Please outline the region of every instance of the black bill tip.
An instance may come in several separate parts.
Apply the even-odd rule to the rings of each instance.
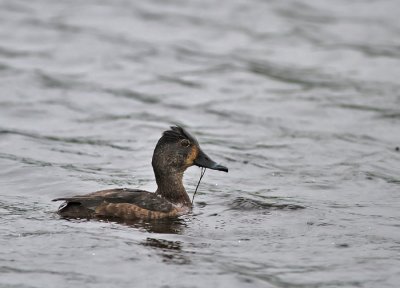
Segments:
[[[211,159],[201,150],[200,150],[197,157],[194,161],[194,165],[196,165],[200,167],[221,171],[228,172],[228,168],[222,165],[218,164]]]
[[[209,169],[220,170],[218,171],[228,172],[228,168],[222,165],[218,164],[216,164],[216,165]]]

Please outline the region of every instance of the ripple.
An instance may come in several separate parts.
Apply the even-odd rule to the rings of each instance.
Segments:
[[[288,203],[270,202],[261,201],[247,198],[243,197],[238,197],[235,199],[230,203],[229,202],[229,207],[234,210],[248,211],[257,210],[294,210],[305,209],[305,207],[297,204]],[[277,198],[272,198],[275,199]]]
[[[129,147],[116,145],[107,141],[97,139],[93,139],[86,137],[66,137],[56,136],[42,135],[37,133],[19,130],[12,129],[8,129],[0,128],[0,134],[18,135],[35,139],[47,140],[50,141],[68,143],[86,145],[100,146],[109,147],[120,150],[129,151],[133,150]]]
[[[376,171],[372,172],[370,171],[365,173],[366,177],[370,178],[371,179],[381,179],[387,182],[388,183],[396,184],[400,184],[400,177],[396,177],[395,175],[389,175],[393,173],[390,173],[391,171],[387,174],[383,173],[386,171]]]
[[[121,96],[126,98],[133,99],[137,100],[144,103],[153,104],[158,103],[161,101],[159,99],[153,96],[137,92],[129,89],[119,88],[103,88],[103,91],[117,96]]]
[[[46,87],[50,88],[69,89],[78,85],[80,85],[80,83],[73,77],[62,75],[54,76],[56,75],[48,75],[47,73],[41,72],[37,72],[36,74],[39,78],[42,84]]]
[[[330,45],[333,47],[344,47],[353,49],[359,51],[363,53],[367,56],[374,57],[389,57],[393,58],[398,59],[400,58],[400,46],[392,45],[376,45],[358,44],[354,44],[348,43],[350,44],[334,45]]]
[[[172,83],[176,83],[183,86],[187,87],[200,89],[203,88],[203,85],[194,81],[192,81],[186,80],[181,77],[165,76],[160,76],[159,75],[158,80]]]
[[[368,81],[359,80],[348,78],[344,78],[338,75],[325,73],[316,69],[318,68],[303,68],[283,65],[265,61],[248,61],[248,70],[254,73],[266,76],[266,77],[291,84],[297,84],[305,89],[326,88],[335,90],[353,89],[362,92],[381,92],[383,89],[389,91],[400,91],[400,86],[396,84],[388,82],[387,83]]]

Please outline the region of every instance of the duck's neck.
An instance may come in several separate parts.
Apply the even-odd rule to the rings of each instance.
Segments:
[[[191,207],[192,205],[189,197],[183,185],[183,172],[175,173],[158,173],[156,170],[155,173],[156,180],[158,187],[156,191],[156,194],[161,196],[171,202],[175,204],[182,204],[186,206]]]

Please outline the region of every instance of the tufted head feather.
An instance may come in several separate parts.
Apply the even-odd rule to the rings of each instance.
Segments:
[[[169,130],[164,131],[162,136],[160,140],[164,142],[175,142],[179,140],[186,139],[190,141],[192,143],[194,143],[198,145],[198,143],[195,137],[193,136],[183,128],[179,126],[171,126]]]

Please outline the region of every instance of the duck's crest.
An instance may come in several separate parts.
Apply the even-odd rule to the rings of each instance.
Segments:
[[[193,136],[182,127],[177,125],[175,126],[171,126],[169,130],[164,131],[163,134],[162,138],[167,141],[176,141],[182,139],[187,139],[193,143],[197,143],[197,141],[195,137]]]

